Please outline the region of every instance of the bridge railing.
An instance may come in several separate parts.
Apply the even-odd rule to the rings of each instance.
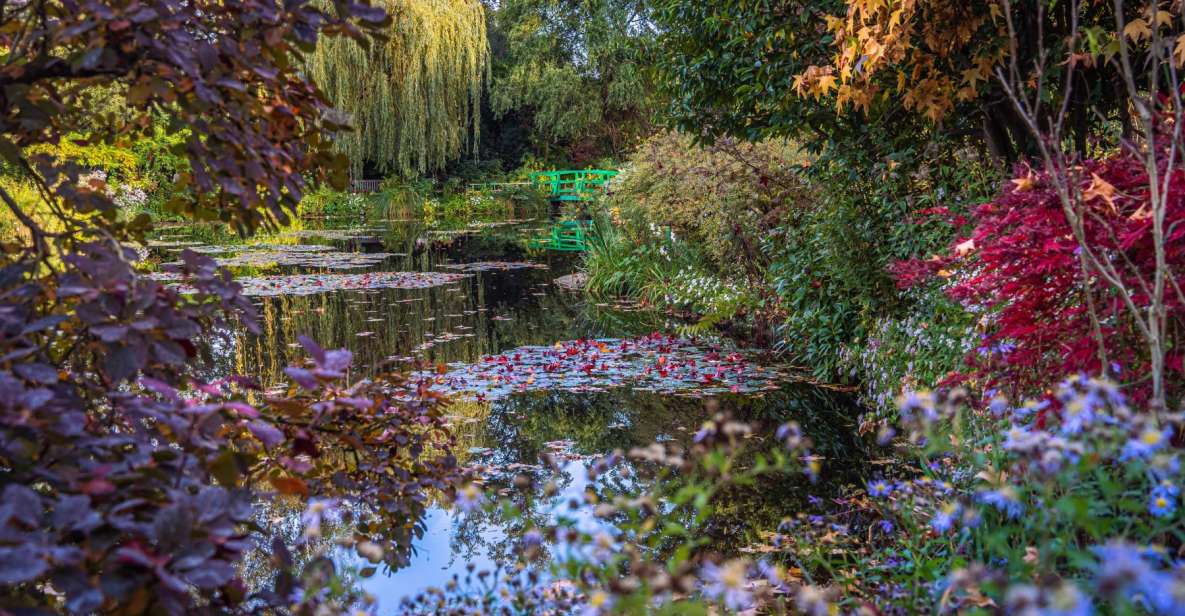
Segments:
[[[371,193],[378,192],[381,186],[382,180],[380,179],[351,179],[349,190],[353,193]]]
[[[575,201],[590,200],[603,190],[608,181],[617,175],[618,171],[606,170],[563,170],[559,171],[542,172],[531,174],[530,178],[533,183],[551,194],[552,199],[563,201]]]

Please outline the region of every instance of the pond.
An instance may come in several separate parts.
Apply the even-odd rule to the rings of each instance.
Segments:
[[[237,327],[215,340],[215,376],[242,374],[256,377],[266,388],[283,383],[283,368],[304,355],[297,336],[307,335],[327,348],[348,347],[355,356],[353,380],[389,370],[428,380],[455,399],[447,409],[459,441],[458,458],[477,468],[487,493],[508,493],[515,475],[537,476],[540,487],[552,473],[543,460],[546,455],[561,471],[557,494],[532,500],[523,518],[509,521],[482,510],[465,511],[436,498],[423,519],[410,522],[422,531],[397,566],[374,567],[353,553],[340,552],[340,564],[354,568],[363,587],[379,599],[380,613],[397,613],[399,599],[431,586],[440,587],[472,566],[484,570],[511,563],[530,521],[548,517],[587,486],[585,470],[593,457],[663,441],[689,442],[700,425],[720,411],[771,426],[794,418],[816,443],[816,453],[828,461],[817,484],[794,478],[727,495],[708,530],[712,543],[731,550],[755,542],[754,528],[775,528],[780,520],[809,509],[811,497],[825,497],[864,476],[864,454],[854,426],[859,410],[847,395],[811,384],[796,372],[724,340],[679,338],[677,320],[636,306],[596,303],[554,281],[576,271],[580,255],[526,249],[526,238],[543,233],[548,221],[499,221],[450,230],[431,229],[415,221],[389,221],[354,229],[341,225],[291,230],[244,245],[209,228],[176,228],[165,231],[152,247],[153,263],[173,261],[182,247],[196,248],[223,260],[243,281],[258,308],[261,331],[257,336]],[[299,529],[300,508],[272,502],[268,516],[277,529]]]

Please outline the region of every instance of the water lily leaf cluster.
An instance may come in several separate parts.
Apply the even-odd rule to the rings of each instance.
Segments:
[[[441,286],[469,278],[464,274],[425,272],[370,272],[357,274],[305,274],[247,277],[236,278],[235,282],[241,286],[241,295],[259,297],[308,295],[343,290],[400,289],[420,289]],[[168,272],[154,275],[158,280],[179,280],[178,276]],[[181,283],[180,288],[183,293],[191,291],[187,285]]]
[[[453,270],[469,273],[473,273],[491,271],[506,271],[524,269],[549,269],[546,265],[528,262],[509,262],[486,261],[482,262],[477,262],[461,264],[442,264],[437,266],[441,268]]]
[[[496,400],[529,390],[598,391],[627,386],[640,391],[699,396],[726,393],[753,393],[777,388],[777,383],[785,377],[776,369],[755,364],[744,352],[657,333],[631,339],[586,339],[558,342],[552,346],[524,346],[501,354],[484,356],[475,364],[453,364],[443,375],[420,371],[412,380],[429,381],[431,390],[486,400]]]

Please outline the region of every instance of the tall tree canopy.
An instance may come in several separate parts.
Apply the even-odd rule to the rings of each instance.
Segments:
[[[828,0],[819,2],[730,0],[708,3],[685,0],[656,0],[654,16],[664,33],[656,47],[672,101],[673,116],[683,129],[757,137],[773,133],[820,137],[815,143],[867,147],[870,126],[874,126],[882,155],[901,141],[916,142],[919,134],[960,138],[975,134],[999,160],[1012,161],[1034,153],[1034,141],[997,77],[997,70],[1010,71],[1012,59],[1025,87],[1042,90],[1047,101],[1058,103],[1068,92],[1069,132],[1079,151],[1085,151],[1090,133],[1100,127],[1099,118],[1130,126],[1128,101],[1114,63],[1106,62],[1117,53],[1120,41],[1116,23],[1124,23],[1123,37],[1135,45],[1152,38],[1153,28],[1171,45],[1177,41],[1166,10],[1130,5],[1118,21],[1113,3],[1072,0],[995,0],[967,3],[948,0]],[[1054,77],[1061,74],[1048,64],[1040,66],[1042,49],[1050,57],[1066,57],[1077,65],[1076,80],[1069,90]],[[1009,42],[1009,23],[1017,36]]]
[[[656,33],[646,3],[639,0],[505,0],[497,5],[493,18],[497,39],[490,104],[496,117],[526,118],[532,125],[532,142],[545,156],[566,147],[570,157],[579,159],[604,155],[619,155],[648,123],[654,109],[648,62],[641,51]]]
[[[339,112],[347,115],[355,130],[337,135],[338,148],[349,157],[356,175],[366,169],[410,175],[437,170],[475,144],[480,136],[480,109],[487,76],[489,52],[485,10],[480,0],[382,0],[382,4],[393,18],[384,40],[377,37],[365,45],[349,39],[321,39],[309,63],[310,74]]]

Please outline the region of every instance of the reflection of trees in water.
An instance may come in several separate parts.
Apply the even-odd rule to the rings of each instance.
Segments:
[[[490,491],[507,490],[520,515],[507,517],[500,511],[476,511],[458,516],[453,529],[453,555],[467,559],[484,552],[494,562],[512,562],[520,550],[523,533],[546,524],[550,511],[564,502],[542,498],[538,490],[553,474],[539,461],[551,442],[569,440],[572,452],[588,456],[645,446],[658,440],[675,441],[688,448],[699,425],[719,410],[756,425],[758,434],[772,434],[778,425],[789,420],[798,421],[815,444],[815,452],[827,459],[819,484],[812,484],[804,475],[769,477],[757,486],[730,489],[717,496],[714,516],[704,530],[712,547],[725,552],[754,542],[753,529],[776,527],[779,521],[807,508],[807,496],[835,494],[842,484],[856,481],[863,472],[866,457],[853,425],[857,409],[848,396],[799,382],[759,397],[726,396],[706,400],[623,390],[597,393],[537,392],[516,395],[493,403],[471,403],[487,414],[484,422],[467,424],[460,439],[464,447],[490,447],[489,462],[499,469],[514,463],[539,465],[532,468],[515,468],[516,472],[530,476],[536,491],[527,493],[517,492],[510,483],[515,471],[490,477]],[[601,495],[631,493],[648,486],[646,468],[630,464],[635,471],[628,480],[615,473],[600,477],[594,486]],[[557,476],[561,492],[576,479],[569,471]],[[671,522],[690,524],[687,511],[671,513]],[[755,449],[780,446],[768,439]],[[675,478],[669,487],[677,489],[681,481]]]
[[[303,539],[305,528],[301,518],[306,506],[299,498],[278,495],[255,503],[255,522],[258,527],[252,537],[255,542],[254,548],[246,553],[239,566],[249,592],[255,592],[273,586],[276,574],[275,554],[271,546],[278,539],[290,549],[295,571],[302,571],[323,556],[333,554],[338,543],[351,539],[352,527],[347,523],[324,524],[320,535]],[[338,575],[351,585],[356,581],[354,572],[338,568]],[[352,511],[347,504],[344,509]]]
[[[261,298],[257,305],[262,333],[254,335],[239,327],[234,334],[233,351],[220,358],[224,371],[256,376],[264,383],[280,382],[283,368],[302,355],[296,337],[307,334],[327,348],[348,348],[355,353],[356,378],[382,370],[403,370],[410,364],[393,360],[410,356],[419,348],[418,358],[430,364],[478,361],[481,356],[525,345],[548,345],[568,338],[570,327],[576,316],[571,300],[550,287],[549,271],[521,270],[507,272],[487,272],[453,285],[413,290],[389,289]],[[510,320],[494,320],[495,315]]]

